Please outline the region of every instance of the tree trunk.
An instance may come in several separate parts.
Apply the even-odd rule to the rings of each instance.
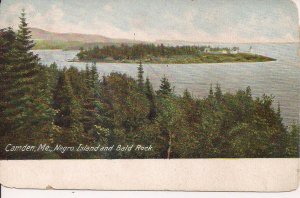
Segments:
[[[169,142],[167,154],[167,159],[170,159],[171,151],[172,139],[172,135],[170,131],[169,134]]]

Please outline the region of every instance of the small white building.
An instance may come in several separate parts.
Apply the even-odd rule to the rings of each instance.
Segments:
[[[204,49],[204,53],[210,53],[210,49],[211,48],[207,47]]]
[[[228,54],[228,51],[225,49],[224,49],[220,52],[223,54]]]
[[[248,52],[253,54],[253,50],[252,46],[250,46],[249,50],[250,51]]]

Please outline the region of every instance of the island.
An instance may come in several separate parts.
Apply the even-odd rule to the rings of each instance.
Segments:
[[[97,46],[87,49],[81,48],[75,59],[68,60],[72,62],[94,62],[117,63],[137,63],[141,62],[145,63],[162,64],[180,64],[203,63],[217,63],[240,62],[258,62],[275,61],[275,59],[249,52],[240,52],[238,47],[228,48],[223,48],[207,46],[166,46],[163,44],[158,45],[152,44],[123,44],[119,45],[110,45],[101,47]]]

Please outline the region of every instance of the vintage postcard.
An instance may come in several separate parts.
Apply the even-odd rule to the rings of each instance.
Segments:
[[[172,190],[195,191],[289,191],[298,188],[299,172],[299,123],[300,103],[299,26],[297,3],[287,0],[150,0],[2,0],[0,8],[0,183],[5,186],[20,188],[90,189],[107,190]]]

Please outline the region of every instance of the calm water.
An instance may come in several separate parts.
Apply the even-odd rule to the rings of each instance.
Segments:
[[[180,94],[186,88],[190,90],[194,96],[201,97],[207,96],[209,90],[210,84],[220,83],[223,91],[228,91],[233,92],[239,89],[244,89],[250,85],[254,97],[261,96],[263,93],[275,95],[275,105],[280,102],[283,117],[285,123],[290,124],[299,120],[300,98],[300,72],[298,50],[298,44],[252,44],[253,52],[259,54],[268,56],[277,59],[277,61],[261,63],[236,63],[202,64],[169,64],[168,66],[164,64],[144,64],[145,75],[149,77],[154,87],[158,88],[162,76],[166,75],[169,80],[175,87],[175,91]],[[34,50],[40,57],[43,64],[50,64],[55,62],[61,67],[68,66],[74,66],[78,68],[85,68],[86,63],[71,62],[67,62],[68,59],[74,58],[78,51],[44,50]],[[131,76],[136,76],[137,68],[137,64],[105,63],[97,63],[97,67],[100,74],[108,74],[113,71],[116,71],[129,74]],[[239,46],[242,51],[248,51],[250,44],[245,44],[234,45],[228,44],[221,44],[217,45],[213,44],[213,46]]]

